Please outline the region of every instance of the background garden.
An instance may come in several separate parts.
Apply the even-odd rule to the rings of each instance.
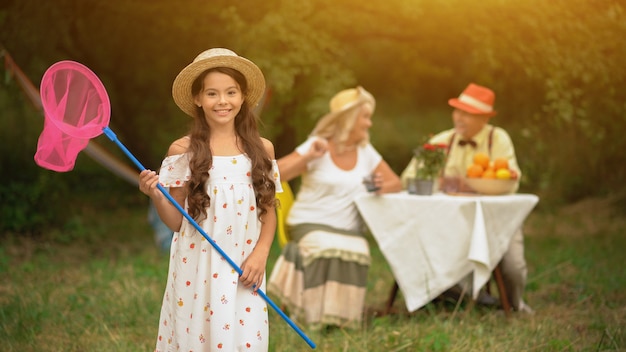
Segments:
[[[496,311],[432,306],[413,314],[372,319],[359,333],[342,331],[316,338],[322,351],[505,350],[597,350],[626,348],[625,332],[626,280],[622,269],[625,244],[626,181],[626,64],[626,5],[618,0],[486,0],[286,1],[184,1],[8,0],[0,3],[0,51],[11,56],[36,87],[48,66],[63,59],[79,61],[96,72],[107,88],[112,104],[111,128],[147,168],[157,168],[170,142],[185,132],[189,119],[173,104],[170,87],[176,74],[200,52],[211,47],[227,47],[257,63],[265,74],[269,88],[261,115],[264,135],[274,142],[278,157],[288,153],[305,138],[318,117],[328,110],[328,99],[338,90],[361,84],[378,98],[371,141],[399,174],[408,162],[413,148],[426,136],[451,126],[447,99],[458,95],[470,81],[492,87],[497,95],[495,124],[510,131],[523,175],[520,192],[539,194],[541,201],[527,222],[527,255],[530,267],[529,300],[539,313],[506,321]],[[44,118],[23,92],[11,70],[4,67],[0,88],[0,327],[0,340],[9,351],[134,351],[151,349],[167,266],[164,257],[157,251],[146,219],[148,200],[134,187],[82,153],[73,172],[59,174],[37,167],[32,160]],[[385,298],[392,276],[372,242],[375,261],[368,298],[372,307]],[[300,341],[273,315],[273,350],[288,351]],[[95,141],[125,162],[125,157],[103,136]]]

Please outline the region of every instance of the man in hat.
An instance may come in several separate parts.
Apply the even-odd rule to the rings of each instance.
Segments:
[[[474,191],[463,182],[468,167],[474,163],[474,156],[478,153],[484,153],[492,160],[503,158],[507,160],[509,168],[512,172],[517,174],[517,182],[514,191],[518,188],[521,173],[516,158],[513,143],[507,132],[503,129],[489,124],[490,119],[497,114],[493,107],[495,100],[495,94],[491,89],[476,84],[470,83],[458,98],[449,99],[448,104],[453,107],[452,117],[454,128],[438,133],[430,139],[429,144],[444,144],[448,146],[445,166],[440,177],[440,181],[436,186],[448,192],[469,192]],[[531,308],[524,302],[522,298],[527,276],[527,269],[524,254],[523,233],[518,229],[512,240],[509,248],[502,260],[501,266],[508,297],[513,308],[518,311],[532,312]],[[408,179],[415,177],[418,164],[414,157],[402,173],[401,178],[405,187]],[[490,300],[482,292],[478,302]]]

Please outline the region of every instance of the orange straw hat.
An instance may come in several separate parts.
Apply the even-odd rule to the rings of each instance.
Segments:
[[[493,108],[495,100],[495,94],[491,89],[472,83],[470,83],[464,91],[460,95],[458,98],[453,98],[448,100],[449,105],[472,114],[495,116],[497,112]]]
[[[242,73],[247,82],[248,90],[245,97],[251,109],[254,109],[259,103],[265,91],[265,80],[262,71],[251,61],[238,55],[234,52],[228,49],[220,48],[213,48],[200,53],[193,61],[180,72],[173,82],[172,93],[175,102],[181,110],[190,116],[194,117],[197,109],[194,100],[192,90],[192,84],[200,74],[209,69],[219,67],[226,67],[234,69]]]

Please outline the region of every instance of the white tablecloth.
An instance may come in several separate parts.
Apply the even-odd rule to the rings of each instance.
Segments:
[[[497,196],[454,196],[442,194],[423,196],[400,192],[381,196],[369,194],[356,200],[356,205],[392,270],[410,312],[417,310],[473,272],[473,296],[477,297],[480,288],[487,283],[493,270],[497,265],[508,248],[511,239],[540,199],[534,194],[520,194]]]

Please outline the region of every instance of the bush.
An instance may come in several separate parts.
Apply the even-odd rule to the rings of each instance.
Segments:
[[[37,235],[53,228],[63,228],[72,215],[81,212],[80,198],[88,197],[90,202],[96,202],[101,207],[116,207],[121,205],[120,198],[128,199],[128,194],[133,203],[142,197],[138,191],[83,154],[79,154],[74,171],[66,173],[58,173],[41,168],[35,164],[33,157],[36,151],[37,141],[43,127],[43,115],[33,107],[13,81],[9,81],[0,88],[0,103],[3,113],[0,131],[0,153],[2,155],[0,171],[0,200],[0,235],[8,232]]]

